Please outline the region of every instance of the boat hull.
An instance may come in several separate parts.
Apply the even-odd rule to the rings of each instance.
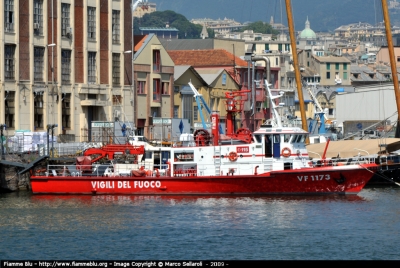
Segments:
[[[168,176],[148,177],[118,176],[119,177],[87,176],[74,177],[68,176],[31,176],[31,185],[33,194],[106,194],[147,195],[258,195],[281,194],[356,194],[360,192],[376,171],[377,165],[373,164],[361,165],[312,168],[290,170],[274,171],[257,175],[227,175],[202,177],[196,176],[172,177]]]

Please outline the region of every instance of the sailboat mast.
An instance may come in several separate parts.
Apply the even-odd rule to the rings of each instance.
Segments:
[[[396,129],[395,138],[400,138],[400,125],[399,127],[400,119],[399,115],[400,107],[400,97],[399,84],[398,80],[396,64],[394,51],[391,30],[390,23],[390,19],[389,15],[387,2],[386,0],[382,0],[382,7],[385,25],[386,35],[387,40],[390,59],[390,63],[395,93],[398,114],[397,125]]]
[[[305,112],[305,108],[303,95],[301,79],[297,51],[296,44],[296,40],[294,27],[292,15],[291,2],[290,0],[285,0],[286,2],[286,11],[287,15],[289,32],[293,58],[293,65],[295,72],[295,77],[298,94],[302,124],[302,128],[307,131],[307,122]]]

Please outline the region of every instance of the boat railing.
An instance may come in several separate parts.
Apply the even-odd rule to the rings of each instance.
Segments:
[[[143,175],[150,176],[165,175],[167,172],[167,165],[161,165],[165,169],[160,169],[159,165],[155,165],[151,163],[127,164],[111,163],[102,163],[104,164],[86,165],[65,164],[59,165],[49,165],[45,168],[36,168],[33,172],[35,176],[48,176],[52,177],[63,176],[69,177],[92,176],[131,176],[133,171],[138,171]]]
[[[341,158],[321,159],[316,159],[311,161],[313,167],[332,166],[340,166],[356,164],[367,164],[376,163],[376,157],[355,157],[351,158]]]

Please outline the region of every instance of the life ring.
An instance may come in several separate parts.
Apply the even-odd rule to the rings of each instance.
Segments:
[[[286,147],[282,149],[281,154],[285,157],[289,157],[291,154],[291,150],[288,148]]]
[[[237,153],[233,151],[231,152],[230,152],[228,156],[230,161],[236,161],[238,157]]]

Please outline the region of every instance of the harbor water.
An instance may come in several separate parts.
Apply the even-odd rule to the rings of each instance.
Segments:
[[[0,194],[0,260],[7,260],[396,260],[400,259],[398,252],[400,237],[400,188],[366,188],[357,196],[278,196],[256,197],[154,196],[59,196],[33,195],[26,191],[4,194]]]

